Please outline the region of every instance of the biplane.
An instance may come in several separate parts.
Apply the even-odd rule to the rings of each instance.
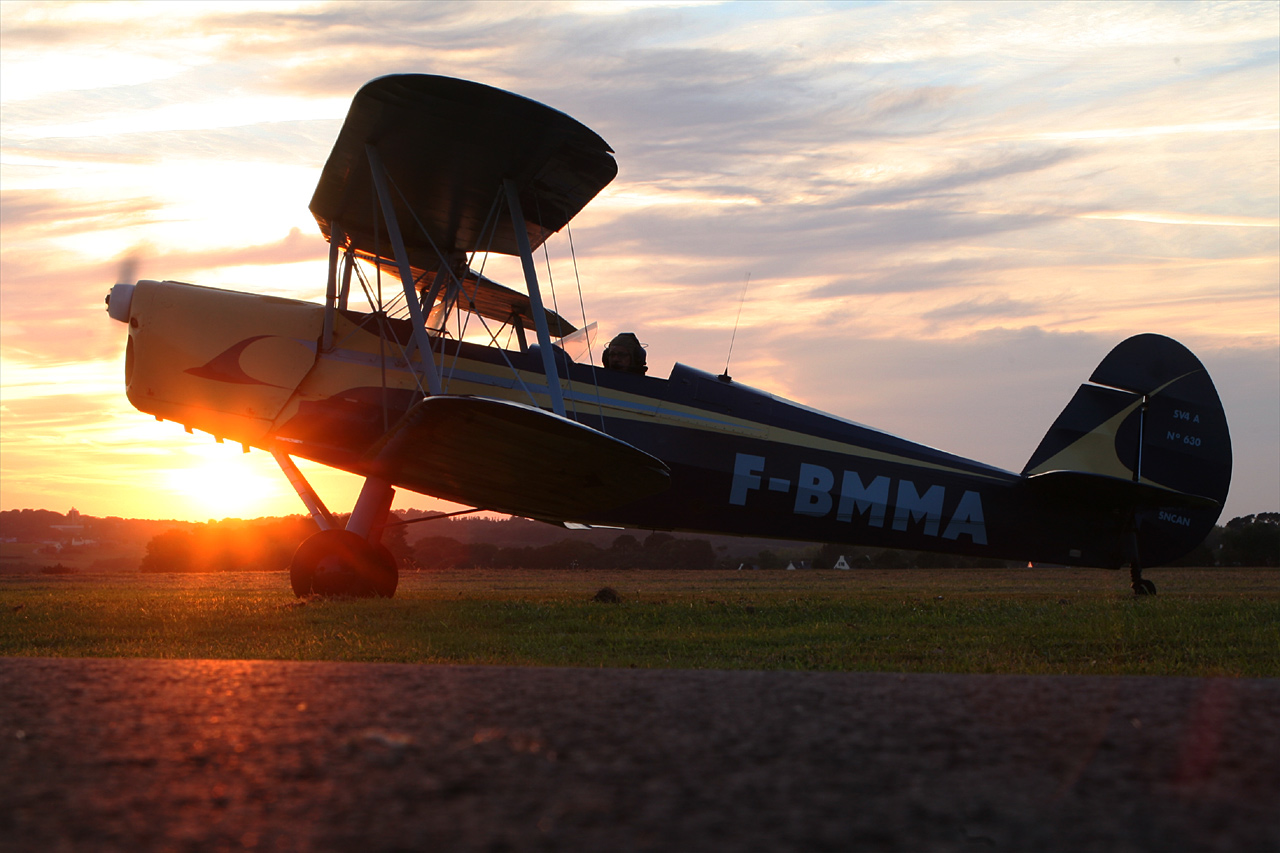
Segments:
[[[604,367],[573,353],[584,332],[543,304],[533,252],[568,223],[618,172],[611,146],[580,122],[541,103],[476,82],[406,73],[374,79],[357,91],[309,206],[330,246],[324,303],[145,279],[112,287],[107,312],[128,326],[124,371],[128,400],[143,412],[271,453],[320,528],[295,553],[289,572],[295,594],[393,595],[397,585],[396,561],[380,542],[396,488],[474,507],[559,524],[730,534],[910,549],[1052,564],[1130,569],[1135,594],[1156,591],[1141,569],[1173,561],[1200,543],[1216,522],[1228,491],[1233,456],[1224,410],[1206,369],[1190,351],[1170,338],[1144,333],[1118,344],[1070,399],[1021,472],[1009,471],[912,442],[678,362],[666,378]],[[346,524],[339,524],[293,462],[299,457],[355,473],[364,483]],[[521,258],[524,292],[492,281],[476,265],[493,252]],[[352,308],[353,283],[365,292],[371,311]]]

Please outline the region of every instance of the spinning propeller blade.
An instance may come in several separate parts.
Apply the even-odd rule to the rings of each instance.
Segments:
[[[136,275],[140,256],[138,251],[134,250],[125,255],[121,260],[116,277],[117,282],[111,289],[105,301],[110,318],[126,323],[129,321],[129,315],[133,290],[136,282]]]

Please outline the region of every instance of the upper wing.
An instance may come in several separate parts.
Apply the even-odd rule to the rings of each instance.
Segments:
[[[377,206],[365,145],[374,144],[394,186],[396,210],[412,267],[435,270],[439,252],[479,250],[519,254],[510,216],[491,216],[496,195],[508,177],[517,183],[530,245],[535,249],[552,233],[560,229],[612,180],[618,170],[609,145],[593,131],[561,112],[518,95],[470,81],[430,75],[406,74],[376,78],[357,92],[309,206],[328,240],[337,223],[361,256],[391,258],[391,241]]]

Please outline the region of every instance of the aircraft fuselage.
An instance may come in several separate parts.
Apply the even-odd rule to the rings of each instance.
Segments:
[[[566,416],[659,458],[671,469],[671,488],[655,496],[552,521],[869,545],[1068,564],[1118,566],[1123,556],[1114,545],[1121,520],[1105,509],[1039,507],[1020,475],[914,443],[678,363],[666,380],[568,362],[557,352]],[[368,314],[339,311],[331,348],[320,346],[322,307],[310,303],[175,283],[141,282],[133,299],[127,372],[129,399],[143,411],[255,447],[286,452],[365,476],[371,473],[368,451],[424,394],[406,322]],[[446,339],[434,357],[447,392],[550,407],[541,357],[536,351],[505,350]],[[392,484],[431,494],[431,483],[397,481]]]

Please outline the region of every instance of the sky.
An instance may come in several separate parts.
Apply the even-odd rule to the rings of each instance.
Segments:
[[[324,290],[327,246],[306,206],[353,94],[367,80],[393,72],[442,73],[512,90],[570,114],[601,134],[617,152],[619,177],[571,223],[583,307],[605,337],[631,329],[647,344],[650,375],[665,376],[676,361],[720,373],[731,350],[735,380],[895,434],[1018,472],[1077,387],[1112,347],[1133,333],[1160,332],[1190,346],[1213,376],[1228,415],[1236,463],[1224,519],[1280,507],[1280,4],[1262,3],[713,3],[490,3],[0,2],[0,508],[76,509],[91,515],[200,520],[303,512],[274,460],[134,411],[123,394],[124,327],[106,317],[102,300],[118,277],[169,279],[318,301]],[[563,232],[547,244],[555,302],[571,321],[581,321],[573,258]],[[302,466],[334,511],[349,511],[360,483],[349,474]],[[502,259],[485,268],[496,279],[520,288],[519,263]],[[396,507],[448,507],[402,490]]]

